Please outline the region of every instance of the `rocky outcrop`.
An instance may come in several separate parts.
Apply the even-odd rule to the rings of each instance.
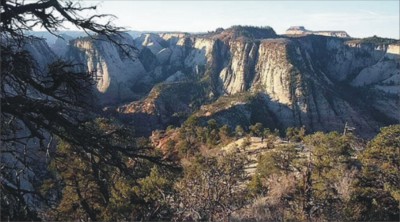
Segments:
[[[84,65],[85,70],[93,73],[97,82],[97,90],[102,104],[107,104],[125,101],[134,99],[134,93],[132,88],[136,81],[143,76],[146,72],[142,64],[139,60],[135,59],[138,55],[131,48],[127,47],[123,50],[106,39],[100,39],[94,40],[90,38],[80,38],[72,42],[66,57],[74,60]],[[133,39],[129,35],[125,34],[114,38],[119,44],[124,44],[132,46],[134,45]],[[130,53],[129,57],[126,53]]]
[[[286,34],[289,35],[297,35],[312,34],[312,31],[305,29],[305,27],[303,26],[290,26],[292,27],[288,27],[290,28],[286,30]]]
[[[176,32],[172,32],[170,33],[160,33],[159,36],[163,39],[169,43],[169,45],[176,45],[179,40],[188,36],[190,35],[188,33]]]
[[[367,67],[361,70],[351,83],[353,86],[365,89],[371,103],[370,104],[380,116],[386,117],[385,121],[389,123],[393,121],[400,121],[400,114],[399,110],[400,104],[400,45],[396,44],[392,44],[387,47],[386,53],[376,64]]]
[[[344,31],[313,31],[305,29],[304,26],[292,26],[288,29],[287,29],[285,34],[288,35],[319,35],[333,37],[346,38],[350,38],[350,36]]]
[[[354,105],[346,96],[335,92],[337,85],[335,76],[326,74],[330,69],[322,69],[320,58],[316,60],[314,58],[320,57],[320,51],[327,51],[330,46],[330,39],[321,39],[324,44],[324,49],[310,50],[315,48],[306,44],[314,39],[276,39],[264,40],[259,43],[230,43],[231,63],[223,69],[220,76],[223,84],[221,86],[227,95],[246,92],[256,93],[258,96],[257,109],[265,106],[263,114],[267,118],[276,118],[268,125],[277,125],[283,128],[291,126],[304,126],[312,131],[319,130],[341,130],[346,121],[360,129],[360,134],[371,135],[375,132],[374,125],[379,125],[372,117],[365,113],[360,116],[361,108]],[[215,112],[211,110],[205,112],[209,118],[232,119],[220,116],[227,110],[233,110],[227,106],[223,112]],[[250,118],[254,118],[253,111],[247,106],[241,106],[244,113],[250,113],[240,118],[247,118],[246,122],[252,122]],[[224,123],[229,125],[229,121]]]
[[[118,107],[116,111],[118,118],[123,119],[126,123],[130,123],[134,125],[138,135],[151,135],[152,130],[165,128],[166,126],[173,125],[179,125],[202,105],[211,102],[208,98],[209,89],[207,83],[192,82],[188,81],[186,82],[170,82],[158,85],[154,87],[146,98],[142,100],[132,102]]]

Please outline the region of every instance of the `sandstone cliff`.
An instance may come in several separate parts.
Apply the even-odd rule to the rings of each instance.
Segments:
[[[145,34],[134,40],[127,41],[139,49],[136,62],[122,58],[118,51],[107,43],[98,43],[86,40],[76,40],[74,47],[79,51],[76,55],[87,64],[89,70],[96,70],[101,78],[98,82],[98,90],[103,93],[110,93],[109,101],[133,100],[133,94],[148,95],[139,100],[123,105],[115,111],[123,116],[144,124],[137,124],[148,131],[157,128],[163,128],[170,124],[179,124],[192,113],[206,119],[215,118],[233,127],[238,123],[248,125],[258,121],[267,126],[281,128],[304,125],[309,131],[318,131],[342,130],[345,122],[357,128],[359,135],[372,136],[380,126],[400,121],[400,117],[392,110],[399,105],[398,83],[399,67],[396,51],[397,43],[373,42],[315,35],[292,37],[279,37],[269,28],[234,27],[226,30],[220,29],[212,33],[192,35],[185,33]],[[241,94],[251,95],[252,99],[242,100]],[[229,103],[218,102],[221,96],[228,99]]]
[[[135,99],[134,92],[132,91],[132,87],[138,79],[146,73],[142,63],[136,59],[138,53],[127,46],[125,52],[114,44],[105,39],[100,39],[94,40],[88,37],[85,38],[79,38],[71,42],[71,46],[66,54],[66,58],[76,61],[81,64],[84,64],[83,68],[88,71],[93,73],[97,82],[97,89],[101,103],[106,104],[114,103],[129,100]],[[121,44],[133,46],[134,44],[133,40],[129,35],[125,34],[121,36],[115,36],[115,40]],[[129,57],[126,52],[130,54]]]
[[[364,100],[370,92],[356,87],[352,88],[352,81],[357,82],[364,74],[366,69],[374,69],[374,66],[380,67],[379,71],[370,71],[381,78],[385,76],[394,76],[399,69],[396,65],[397,61],[388,57],[393,56],[387,49],[395,47],[384,44],[365,44],[338,38],[317,36],[308,36],[296,38],[271,38],[262,40],[249,38],[223,38],[227,36],[218,33],[214,36],[191,38],[186,37],[182,42],[186,43],[185,48],[180,48],[181,56],[185,55],[183,67],[187,70],[192,70],[189,74],[195,75],[192,80],[202,75],[210,81],[211,88],[210,92],[215,99],[222,95],[228,96],[233,104],[238,104],[237,108],[219,103],[214,103],[200,108],[198,115],[207,118],[215,118],[234,127],[232,123],[254,123],[255,119],[273,127],[306,126],[310,131],[323,130],[341,130],[346,122],[356,127],[361,135],[373,135],[379,126],[388,122],[395,122],[400,120],[394,112],[386,112],[378,107],[393,108],[398,104],[398,94],[373,100],[386,105],[370,106]],[[256,101],[245,102],[235,99],[234,95],[238,93],[248,93],[256,95]],[[205,73],[194,73],[195,66],[205,67]],[[246,119],[242,121],[233,120],[232,113]],[[263,115],[271,121],[264,121],[256,115]],[[137,102],[133,102],[136,110],[140,107]],[[257,104],[259,110],[255,112],[254,104]],[[211,108],[218,105],[219,109]],[[183,90],[179,93],[188,93]]]

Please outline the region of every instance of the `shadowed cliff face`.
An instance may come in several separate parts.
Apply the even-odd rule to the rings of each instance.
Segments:
[[[81,38],[73,41],[70,45],[65,57],[82,64],[84,69],[95,74],[96,82],[97,82],[96,87],[101,105],[102,104],[114,104],[123,101],[130,101],[136,98],[131,88],[139,79],[143,77],[146,72],[144,66],[139,60],[130,58],[119,48],[117,46],[106,40],[94,40],[90,38]],[[117,41],[123,44],[134,45],[133,39],[126,34],[119,37],[115,37]],[[130,53],[133,58],[137,57],[137,52],[131,51]]]
[[[342,130],[345,122],[357,128],[358,133],[365,136],[372,136],[380,126],[400,121],[400,116],[393,110],[399,103],[399,63],[397,49],[398,43],[373,43],[347,39],[312,35],[294,38],[279,38],[274,32],[257,30],[254,34],[242,27],[239,31],[234,28],[201,35],[192,35],[184,33],[145,34],[134,40],[127,38],[126,42],[138,47],[137,58],[134,62],[121,56],[117,49],[107,42],[95,42],[88,40],[75,40],[71,56],[87,65],[88,70],[96,70],[99,78],[97,88],[102,97],[101,102],[119,104],[124,101],[132,101],[115,110],[126,118],[134,118],[140,114],[141,121],[149,120],[143,132],[173,124],[178,125],[192,113],[206,119],[214,118],[233,127],[235,122],[246,125],[262,121],[266,126],[284,128],[291,126],[304,126],[311,131]],[[236,95],[243,94],[256,95],[256,100],[241,101]],[[218,101],[221,96],[228,98],[232,104],[237,103],[243,104],[236,108]],[[233,119],[236,114],[241,120]],[[141,95],[141,100],[133,102]]]

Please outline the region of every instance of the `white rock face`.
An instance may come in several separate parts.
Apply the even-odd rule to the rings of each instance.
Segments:
[[[327,53],[329,57],[329,62],[327,62],[327,66],[328,76],[335,80],[339,81],[343,81],[349,76],[355,73],[360,71],[360,70],[378,62],[378,61],[384,57],[386,50],[385,46],[379,46],[375,47],[367,44],[360,44],[352,41],[343,43],[338,39],[328,39],[327,46]]]
[[[110,42],[106,41],[94,41],[91,39],[79,39],[74,41],[73,46],[77,53],[70,53],[70,56],[85,64],[87,71],[95,73],[97,81],[97,89],[99,93],[101,102],[104,103],[112,103],[119,102],[123,100],[132,99],[132,87],[136,81],[146,73],[143,66],[139,60],[130,58],[122,52],[122,50]],[[131,37],[127,35],[124,35],[121,41],[126,44],[133,45],[133,41]],[[135,56],[134,52],[131,52],[132,56]]]
[[[380,112],[385,114],[389,118],[396,120],[400,122],[400,114],[399,110],[400,104],[400,46],[392,44],[387,47],[386,54],[377,63],[362,70],[351,83],[354,86],[360,87],[361,86],[368,86],[369,88],[370,94],[374,102],[370,104],[373,107]]]
[[[193,48],[185,59],[185,63],[184,61],[185,66],[189,67],[193,67],[197,65],[206,65],[206,64],[210,58],[211,60],[211,54],[210,54],[213,48],[215,41],[211,39],[201,38],[196,38],[192,39],[192,48]]]
[[[186,37],[188,35],[185,33],[160,33],[159,36],[163,39],[169,42],[170,45],[176,45],[179,40]]]
[[[150,33],[148,34],[143,34],[137,39],[134,41],[138,44],[135,45],[140,49],[142,48],[140,47],[146,47],[150,49],[152,53],[156,55],[156,54],[164,48],[164,46],[162,46],[162,43],[166,41],[158,35],[156,34]]]
[[[259,58],[256,67],[256,75],[255,79],[260,80],[256,85],[267,93],[271,99],[278,102],[286,105],[290,105],[291,103],[290,82],[291,78],[290,77],[292,69],[292,65],[288,63],[286,54],[288,42],[287,40],[267,40],[262,42],[259,49]]]
[[[250,90],[251,91],[264,91],[273,100],[282,104],[288,105],[292,105],[290,87],[291,76],[293,71],[293,66],[288,62],[287,47],[290,41],[283,39],[274,39],[272,40],[263,40],[260,44],[235,41],[230,42],[230,56],[231,60],[227,66],[223,68],[220,74],[220,79],[223,85],[223,91],[227,94],[233,94]]]
[[[258,61],[256,64],[255,75],[251,90],[264,92],[267,105],[278,118],[283,126],[288,127],[294,125],[305,125],[308,129],[319,130],[334,129],[340,131],[346,121],[356,126],[364,126],[368,132],[372,130],[364,119],[358,117],[358,112],[345,101],[330,94],[325,94],[331,84],[323,73],[317,72],[308,52],[298,44],[285,39],[278,39],[274,40],[266,40],[261,43],[259,48]]]
[[[252,68],[256,62],[257,57],[258,44],[232,41],[230,44],[230,55],[232,59],[230,64],[222,70],[220,74],[220,78],[222,82],[225,93],[229,94],[233,94],[246,91],[248,88],[248,83],[253,74],[254,70]]]
[[[394,81],[395,80],[396,76],[400,76],[399,63],[400,65],[399,61],[393,60],[384,60],[379,62],[372,66],[366,68],[362,70],[352,82],[351,84],[355,86],[364,86],[377,83],[385,80],[389,80],[386,82],[389,83],[391,77]]]
[[[346,33],[348,32],[342,31],[315,31],[311,34],[318,35],[320,35],[334,37],[347,38],[351,37]]]
[[[386,57],[393,59],[400,59],[400,44],[392,44],[388,46],[386,53]]]

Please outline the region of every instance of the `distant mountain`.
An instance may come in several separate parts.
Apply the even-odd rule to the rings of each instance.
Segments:
[[[304,28],[304,26],[293,26],[286,30],[286,34],[289,35],[311,35],[309,34],[318,35],[329,36],[333,37],[350,38],[350,36],[344,31],[311,31]]]
[[[400,105],[400,45],[398,41],[376,37],[366,39],[340,38],[336,35],[310,35],[278,36],[271,27],[234,26],[230,28],[202,34],[177,33],[142,33],[139,37],[132,39],[139,32],[124,36],[118,41],[137,47],[135,62],[128,58],[117,48],[108,42],[84,38],[74,39],[69,45],[64,56],[86,65],[85,69],[97,72],[97,87],[100,103],[108,107],[107,110],[128,123],[134,124],[139,133],[148,135],[152,130],[165,128],[169,125],[178,125],[191,115],[197,115],[202,122],[212,118],[233,128],[237,125],[247,126],[261,121],[267,127],[284,129],[290,126],[305,126],[308,131],[341,131],[346,123],[356,128],[356,133],[366,137],[372,137],[381,126],[400,122],[400,114],[397,109]]]
[[[56,43],[58,37],[46,31],[32,31],[27,34],[29,34],[40,38],[44,38],[46,41],[50,46]],[[72,39],[73,39],[80,37],[84,37],[88,34],[83,31],[60,31],[55,34],[62,36],[67,36]],[[136,38],[140,36],[143,32],[139,31],[130,30],[125,32],[132,36],[132,38]]]
[[[33,32],[29,32],[29,34],[40,38],[44,38],[49,46],[53,45],[56,41],[58,38],[58,37],[46,31],[31,31]],[[86,33],[82,31],[61,31],[56,34],[63,36],[69,36],[74,39],[79,37],[86,36]]]

